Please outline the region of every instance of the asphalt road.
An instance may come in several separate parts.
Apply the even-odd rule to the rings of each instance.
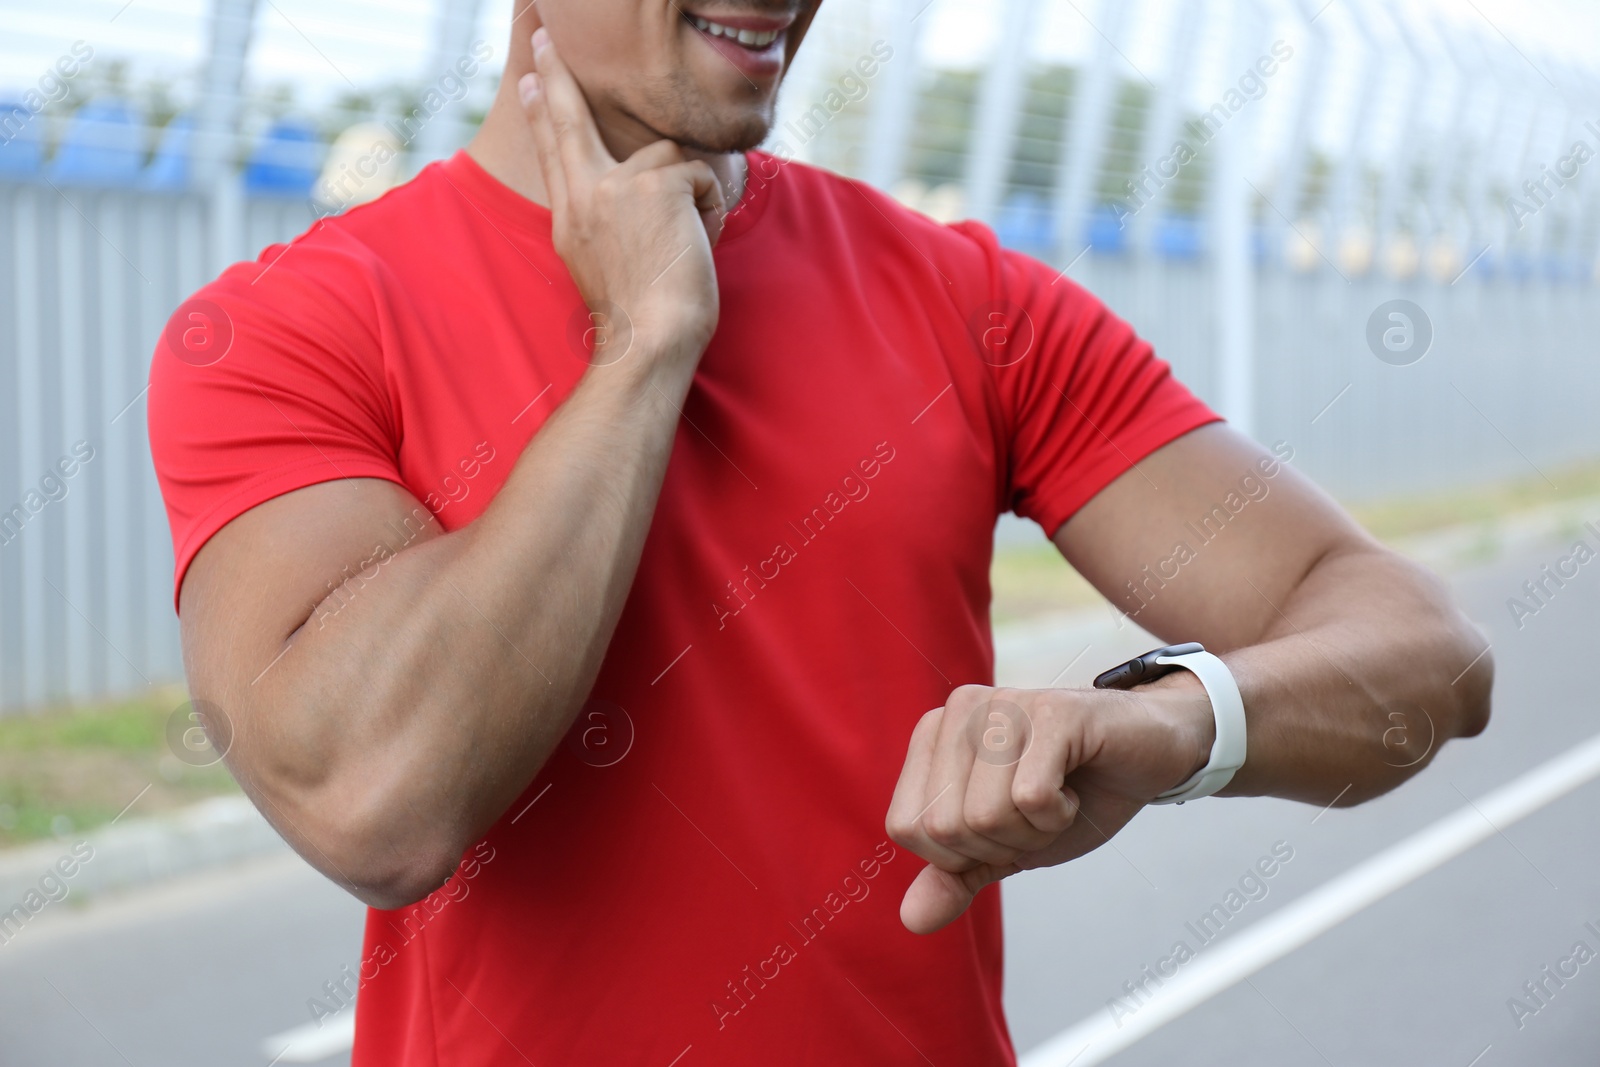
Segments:
[[[0,952],[0,1063],[8,1067],[96,1067],[123,1064],[141,1067],[264,1067],[271,1058],[260,1051],[265,1038],[311,1021],[306,1000],[324,995],[320,985],[360,958],[363,906],[290,853],[194,877],[73,912],[44,911]],[[339,1067],[349,1062],[347,1053],[321,1061]]]
[[[1589,671],[1600,626],[1600,583],[1584,574],[1518,630],[1504,601],[1561,553],[1553,545],[1454,576],[1456,589],[1492,640],[1499,671],[1495,719],[1483,737],[1444,746],[1427,772],[1395,793],[1358,808],[1329,810],[1274,800],[1217,801],[1146,811],[1109,846],[1074,864],[1013,879],[1006,885],[1008,1010],[1018,1048],[1026,1050],[1084,1019],[1111,1014],[1110,999],[1121,995],[1120,1020],[1136,1019],[1139,1006],[1123,989],[1183,942],[1198,947],[1193,925],[1267,855],[1293,853],[1270,877],[1247,883],[1247,902],[1194,958],[1204,960],[1248,927],[1368,858],[1600,732]],[[1544,969],[1571,955],[1578,940],[1600,951],[1585,922],[1600,928],[1600,782],[1590,782],[1432,871],[1105,1061],[1115,1065],[1442,1065],[1600,1065],[1600,958],[1587,964],[1519,1023],[1507,1003]],[[140,1067],[266,1067],[263,1039],[310,1021],[306,1001],[359,954],[361,908],[292,857],[281,856],[90,906],[47,911],[0,952],[0,1062],[10,1067],[128,1064]],[[1148,646],[1150,640],[1105,615],[1005,644],[1004,679],[1017,684],[1082,684],[1098,670]],[[347,1064],[343,1052],[320,1062]]]
[[[1600,631],[1600,583],[1583,574],[1518,630],[1505,601],[1560,554],[1559,544],[1454,576],[1453,584],[1472,617],[1490,634],[1497,667],[1495,714],[1483,736],[1444,745],[1431,766],[1398,790],[1357,808],[1329,810],[1278,800],[1226,800],[1147,810],[1107,847],[1073,864],[1012,879],[1007,885],[1007,1007],[1018,1049],[1027,1049],[1082,1019],[1114,1011],[1127,1023],[1139,1009],[1123,990],[1185,940],[1200,959],[1246,927],[1366,859],[1600,732],[1594,683],[1588,672]],[[1426,875],[1106,1062],[1117,1067],[1269,1064],[1273,1067],[1383,1065],[1592,1067],[1600,1062],[1600,956],[1519,1021],[1506,1003],[1530,980],[1568,956],[1579,939],[1599,953],[1600,905],[1600,781],[1593,781]],[[1282,841],[1294,854],[1266,883],[1266,896],[1246,904],[1209,946],[1188,929]],[[1076,684],[1145,642],[1124,632],[1115,651],[1095,647],[1065,679]],[[1023,682],[1047,682],[1082,642],[1024,666]]]

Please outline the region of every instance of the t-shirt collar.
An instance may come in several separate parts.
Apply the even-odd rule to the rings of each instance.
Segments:
[[[549,209],[525,197],[493,176],[463,149],[447,160],[433,165],[457,192],[496,225],[504,224],[547,241],[550,237],[552,216]],[[737,238],[752,228],[764,211],[774,180],[782,169],[776,158],[759,151],[746,152],[747,172],[746,188],[737,206],[725,218],[719,245]]]

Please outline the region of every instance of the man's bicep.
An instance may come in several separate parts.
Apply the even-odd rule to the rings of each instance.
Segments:
[[[1056,532],[1053,540],[1066,558],[1117,607],[1163,640],[1198,640],[1219,650],[1256,642],[1280,616],[1279,611],[1301,579],[1327,554],[1373,543],[1341,508],[1288,464],[1293,449],[1268,450],[1219,422],[1186,434],[1148,456],[1101,491]]]
[[[250,684],[283,650],[285,643],[304,625],[323,626],[370,581],[379,580],[385,563],[404,549],[438,537],[443,531],[430,512],[404,488],[382,478],[350,478],[311,485],[267,500],[234,518],[208,540],[185,572],[179,598],[184,654],[192,691],[220,695]]]

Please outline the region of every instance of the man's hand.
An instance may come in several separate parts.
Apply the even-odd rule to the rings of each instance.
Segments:
[[[1132,692],[1104,690],[1012,690],[970,685],[952,691],[944,707],[926,713],[915,728],[885,824],[892,839],[930,862],[906,892],[901,919],[912,932],[931,933],[959,917],[982,887],[1019,871],[1064,863],[1103,844],[1156,796],[1186,780],[1207,761],[1215,730],[1205,690],[1188,675],[1175,675]]]
[[[552,241],[592,312],[604,315],[613,332],[606,344],[624,353],[635,343],[695,364],[709,341],[718,321],[719,300],[711,249],[720,234],[725,205],[718,181],[707,162],[687,160],[676,143],[663,140],[642,148],[621,164],[611,156],[601,138],[584,95],[541,26],[532,37],[537,72],[524,75],[517,87],[530,121],[553,218]]]

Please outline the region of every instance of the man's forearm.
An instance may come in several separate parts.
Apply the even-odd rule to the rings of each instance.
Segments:
[[[1353,805],[1393,788],[1422,768],[1447,739],[1480,733],[1487,721],[1493,666],[1484,638],[1449,603],[1434,576],[1391,551],[1376,548],[1332,554],[1316,564],[1284,603],[1272,605],[1271,621],[1260,641],[1222,655],[1239,683],[1248,716],[1248,760],[1221,795],[1272,795],[1321,804]],[[1186,671],[1175,673],[1171,684],[1198,685]]]
[[[328,860],[329,872],[369,899],[415,897],[448,874],[462,848],[486,829],[536,774],[567,729],[594,680],[633,578],[663,478],[693,363],[682,359],[665,365],[637,352],[635,363],[594,369],[528,445],[500,492],[479,519],[462,529],[403,550],[385,564],[383,581],[371,583],[325,628],[307,624],[292,640],[292,647],[248,697],[271,709],[275,743],[242,774],[313,848]]]

